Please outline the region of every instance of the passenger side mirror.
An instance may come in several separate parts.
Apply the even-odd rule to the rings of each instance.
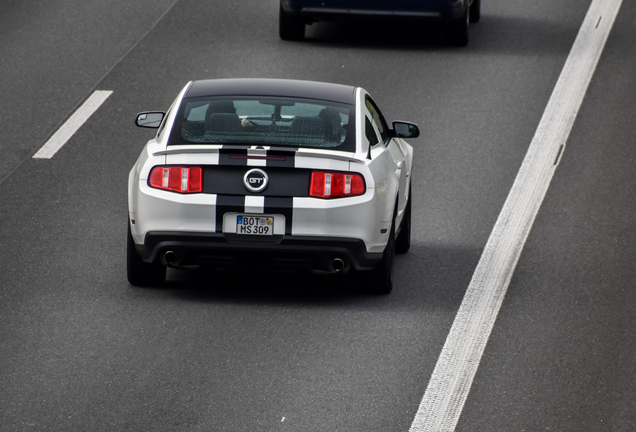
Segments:
[[[395,121],[393,124],[393,136],[401,138],[417,138],[420,134],[419,128],[416,124],[408,122],[399,121]]]
[[[150,128],[159,128],[160,125],[165,115],[165,112],[144,112],[138,114],[136,120],[135,124],[139,127]]]

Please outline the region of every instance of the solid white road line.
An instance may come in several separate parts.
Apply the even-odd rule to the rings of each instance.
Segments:
[[[112,91],[104,91],[96,90],[76,111],[58,130],[38,151],[33,157],[36,159],[51,159],[55,154],[77,131],[103,103],[112,93]]]
[[[429,432],[454,431],[461,413],[487,342],[529,232],[546,193],[587,89],[621,4],[623,0],[593,0],[550,99],[521,167],[480,259],[452,326],[409,432]]]

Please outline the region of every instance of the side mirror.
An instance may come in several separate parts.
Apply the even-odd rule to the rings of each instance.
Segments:
[[[159,128],[160,125],[165,115],[165,112],[143,112],[138,114],[135,123],[138,127],[151,128]]]
[[[416,124],[408,122],[399,121],[395,121],[393,124],[393,136],[401,138],[417,138],[420,134],[419,128]]]

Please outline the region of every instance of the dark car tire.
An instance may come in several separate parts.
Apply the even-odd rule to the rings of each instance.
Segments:
[[[468,35],[470,15],[468,6],[463,15],[460,19],[455,21],[451,23],[448,29],[448,33],[447,38],[449,42],[452,46],[462,47],[467,46],[469,39]]]
[[[393,287],[394,271],[395,239],[395,233],[394,224],[390,227],[389,239],[385,248],[383,256],[379,264],[372,270],[367,272],[368,277],[367,282],[368,291],[373,294],[385,295],[390,293]]]
[[[473,0],[473,2],[470,7],[469,12],[469,20],[472,24],[473,23],[479,22],[480,18],[480,12],[481,0]]]
[[[299,17],[292,15],[286,13],[281,6],[279,10],[279,35],[282,40],[303,40],[305,33],[305,22]]]
[[[135,244],[131,234],[130,225],[128,226],[127,247],[127,277],[130,284],[136,286],[160,286],[165,282],[166,272],[166,267],[158,263],[147,263],[142,260],[135,248]]]
[[[395,241],[395,253],[399,254],[403,254],[407,252],[410,248],[411,242],[411,224],[412,212],[411,210],[412,206],[411,191],[409,187],[409,194],[408,201],[406,206],[401,224],[400,231]]]

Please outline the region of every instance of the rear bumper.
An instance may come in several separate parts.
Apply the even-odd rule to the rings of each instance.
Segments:
[[[176,259],[169,264],[175,267],[214,267],[228,269],[248,269],[271,270],[294,269],[316,270],[328,272],[333,270],[332,264],[335,259],[341,259],[349,266],[359,270],[368,270],[374,268],[381,259],[383,254],[367,252],[364,241],[357,239],[333,237],[317,237],[284,235],[265,237],[217,233],[148,232],[143,245],[136,245],[137,252],[145,262],[160,262],[167,252],[174,252]]]
[[[302,8],[299,15],[318,21],[334,21],[343,20],[366,19],[418,19],[441,19],[441,12],[397,11],[370,10],[368,9],[349,9],[327,8]]]
[[[281,5],[285,13],[303,16],[308,22],[319,21],[333,21],[363,19],[425,20],[450,20],[459,19],[465,10],[468,0],[431,0],[403,1],[398,7],[392,2],[383,2],[368,3],[351,0],[343,2],[338,2],[336,8],[328,2],[316,0],[282,0]]]

